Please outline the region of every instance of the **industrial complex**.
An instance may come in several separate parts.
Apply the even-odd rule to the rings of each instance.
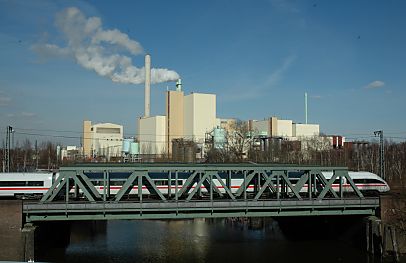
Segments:
[[[297,123],[292,120],[284,120],[274,116],[263,120],[238,121],[234,119],[219,119],[216,112],[216,95],[194,92],[186,94],[183,88],[181,78],[176,83],[176,87],[166,90],[165,103],[165,115],[151,116],[150,92],[151,86],[151,55],[145,55],[145,88],[144,115],[136,118],[137,130],[132,138],[124,138],[122,125],[110,123],[100,123],[94,124],[89,120],[84,120],[83,125],[82,148],[82,155],[86,158],[103,158],[107,161],[117,160],[132,161],[153,161],[158,158],[168,158],[181,161],[194,161],[198,159],[204,159],[205,153],[209,148],[226,148],[229,139],[239,127],[237,123],[246,127],[245,135],[251,142],[251,146],[264,149],[274,140],[299,143],[299,147],[306,150],[309,146],[308,140],[324,141],[323,147],[330,147],[339,148],[343,146],[345,139],[341,136],[321,136],[319,124],[307,124],[307,98],[305,94],[305,101],[306,123]],[[68,152],[62,156],[69,156]]]

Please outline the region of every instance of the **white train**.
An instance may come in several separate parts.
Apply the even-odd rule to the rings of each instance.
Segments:
[[[58,173],[4,173],[0,175],[0,197],[34,197],[41,196],[48,191],[57,177]],[[384,180],[377,175],[369,172],[348,172],[350,176],[360,191],[368,194],[372,193],[376,194],[386,192],[390,190],[389,186]],[[162,174],[156,176],[152,176],[153,178],[157,177],[160,179],[153,179],[156,186],[162,194],[167,195],[170,188],[173,194],[175,190],[176,182],[173,178],[171,181],[171,188],[169,187],[167,177]],[[110,183],[110,195],[116,195],[128,177],[128,172],[117,176],[112,176]],[[99,174],[95,173],[89,178],[101,195],[104,190],[103,182]],[[236,193],[243,183],[243,179],[240,175],[236,175],[231,181],[231,192]],[[217,179],[214,179],[214,183],[220,192],[225,193],[223,185],[226,185],[226,180],[222,178],[223,184]],[[344,177],[342,182],[343,192],[351,192],[354,190]],[[291,184],[295,185],[301,176],[301,173],[292,173],[289,176]],[[177,184],[179,190],[185,183],[188,175],[184,175],[183,178],[179,178]],[[340,184],[339,179],[336,179],[332,186],[333,190],[338,192]],[[324,177],[328,180],[332,177],[333,172],[323,172]],[[148,195],[150,192],[146,186],[142,186],[142,194]],[[129,194],[138,194],[138,186],[134,186]],[[247,188],[247,192],[253,192],[255,188],[251,183]],[[307,192],[308,188],[307,183],[302,187],[300,192]],[[202,184],[201,189],[201,193],[207,193],[208,191]],[[193,191],[197,184],[195,183],[188,191]],[[272,183],[276,184],[276,177]],[[258,183],[263,186],[264,181]],[[287,193],[292,192],[288,188]],[[316,181],[317,185],[321,183]],[[73,193],[73,188],[70,193]]]
[[[0,197],[18,197],[16,198],[25,197],[34,197],[41,196],[48,191],[48,190],[52,185],[58,175],[55,173],[41,173],[0,173]]]

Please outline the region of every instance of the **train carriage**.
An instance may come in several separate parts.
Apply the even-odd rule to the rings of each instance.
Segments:
[[[57,175],[56,173],[0,173],[0,197],[16,197],[16,198],[40,196],[47,192],[50,187],[55,180]]]
[[[0,174],[0,197],[12,197],[21,198],[41,196],[47,192],[59,174],[55,173],[4,173]],[[366,194],[375,194],[386,192],[390,190],[388,184],[381,178],[377,175],[369,172],[355,172],[349,171],[349,175],[359,190]],[[171,178],[171,186],[169,186],[168,173],[156,172],[149,173],[156,187],[163,195],[167,195],[170,187],[173,194],[176,186],[181,189],[190,175],[190,172],[178,173],[178,179],[177,184],[174,177]],[[110,173],[110,195],[116,195],[131,174],[128,172],[124,173]],[[93,173],[86,173],[92,183],[101,195],[104,191],[103,173],[97,172]],[[243,173],[238,174],[233,174],[231,181],[231,192],[236,193],[239,188],[243,186]],[[220,173],[222,184],[217,177],[213,179],[214,184],[221,193],[227,193],[223,186],[226,185],[226,174]],[[303,174],[303,172],[292,172],[288,175],[291,182],[294,186]],[[247,193],[253,192],[255,188],[254,184],[264,185],[264,179],[258,182],[255,176],[253,183],[247,186]],[[354,192],[346,178],[342,178],[342,186],[344,192]],[[338,193],[340,184],[338,177],[333,184],[332,189]],[[138,186],[135,184],[128,194],[133,195],[138,195]],[[323,175],[327,180],[331,179],[333,172],[329,171],[322,171]],[[142,194],[147,195],[151,194],[147,186],[142,185]],[[304,184],[300,191],[303,194],[308,192],[308,185]],[[209,193],[205,185],[201,185],[201,193]],[[189,193],[198,186],[196,182],[188,190]],[[316,180],[317,187],[322,187],[321,182]],[[273,178],[273,184],[276,185],[276,178]],[[74,189],[71,189],[71,193],[74,194]],[[288,188],[287,193],[292,192]]]

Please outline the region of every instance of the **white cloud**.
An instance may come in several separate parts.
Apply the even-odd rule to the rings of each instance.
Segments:
[[[145,82],[145,73],[144,68],[137,68],[132,63],[132,59],[127,55],[129,54],[134,56],[143,54],[144,51],[140,43],[131,39],[127,34],[123,33],[116,29],[108,30],[103,29],[100,17],[86,17],[77,7],[71,7],[65,9],[56,15],[56,26],[66,39],[67,45],[63,47],[50,43],[33,45],[32,49],[42,56],[49,57],[69,57],[74,59],[78,64],[87,69],[96,72],[98,75],[109,78],[115,82],[133,84],[140,84]],[[176,81],[180,76],[174,71],[162,68],[155,68],[151,70],[151,83],[157,83],[171,81]]]
[[[370,83],[366,86],[364,87],[367,89],[376,89],[381,88],[385,86],[385,83],[383,81],[377,80],[375,81],[374,81]]]

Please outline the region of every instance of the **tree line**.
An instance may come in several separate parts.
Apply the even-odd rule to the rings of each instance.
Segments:
[[[345,147],[333,149],[331,146],[327,147],[320,145],[320,140],[308,140],[306,150],[303,150],[303,144],[293,141],[288,141],[277,139],[273,140],[269,140],[265,147],[256,141],[244,135],[248,132],[244,127],[239,129],[236,133],[226,134],[222,147],[210,147],[206,150],[204,162],[211,163],[236,163],[243,162],[266,163],[298,164],[309,165],[334,166],[344,166],[353,171],[369,171],[379,175],[380,173],[380,167],[379,144],[376,142],[366,142],[349,144]],[[67,164],[72,162],[72,160],[58,160],[57,151],[57,144],[49,141],[43,142],[36,144],[27,139],[21,143],[17,142],[15,146],[10,150],[10,171],[32,171],[36,169],[57,169],[61,165]],[[406,142],[399,142],[385,141],[384,145],[385,155],[385,179],[390,183],[391,187],[406,188]],[[176,162],[180,161],[167,156],[163,160],[161,156],[155,161]],[[79,156],[74,162],[84,162],[87,161]],[[1,161],[4,157],[4,146],[0,153]]]

